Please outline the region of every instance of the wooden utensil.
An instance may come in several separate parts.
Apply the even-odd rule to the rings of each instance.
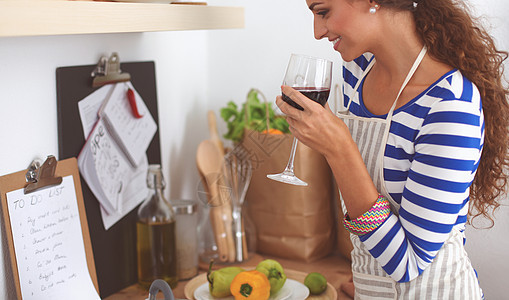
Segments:
[[[248,248],[247,244],[245,227],[244,223],[244,219],[241,215],[241,222],[242,240],[242,247],[243,253],[242,253],[244,261],[249,259]]]
[[[233,233],[231,225],[231,209],[225,208],[225,198],[221,196],[221,192],[220,188],[225,186],[222,183],[222,175],[221,170],[223,163],[223,157],[214,143],[210,140],[204,140],[199,144],[196,158],[198,169],[207,185],[209,193],[210,217],[218,249],[218,253],[221,261],[223,262],[227,261],[232,262],[235,260],[235,248],[233,238]]]
[[[224,200],[221,207],[224,220],[225,224],[225,228],[227,237],[229,254],[228,252],[228,262],[235,262],[235,248],[232,223],[232,207],[230,198],[228,197],[229,193],[228,191],[223,191],[225,192],[222,196]],[[221,139],[218,132],[216,116],[213,110],[209,110],[207,114],[208,124],[210,136],[210,140],[212,141],[217,148],[221,156],[225,156],[225,150]],[[225,186],[221,176],[217,186],[221,187]]]
[[[197,149],[196,158],[197,167],[203,182],[206,187],[208,199],[208,203],[210,206],[210,218],[218,252],[219,260],[222,262],[228,262],[228,247],[226,239],[226,234],[224,224],[222,217],[222,210],[220,204],[219,194],[215,183],[220,173],[218,172],[217,165],[219,163],[212,161],[214,160],[213,153],[218,150],[215,145],[210,141],[201,141]]]
[[[216,116],[214,112],[215,111],[209,110],[207,114],[209,131],[210,133],[210,140],[212,140],[219,150],[223,157],[225,153],[224,146],[218,132],[217,127],[217,125]]]

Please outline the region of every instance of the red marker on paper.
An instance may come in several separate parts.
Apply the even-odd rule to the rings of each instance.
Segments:
[[[129,88],[127,91],[127,97],[129,101],[132,111],[133,116],[138,119],[143,117],[143,116],[139,114],[136,102],[135,95],[133,90]]]

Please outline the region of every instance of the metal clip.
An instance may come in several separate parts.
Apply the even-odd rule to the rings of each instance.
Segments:
[[[24,193],[27,194],[35,191],[42,188],[60,184],[62,181],[62,176],[55,177],[55,173],[57,162],[56,158],[50,154],[41,166],[38,159],[33,160],[30,165],[25,176],[27,184],[24,189]]]
[[[108,84],[129,81],[131,78],[129,73],[122,73],[120,69],[120,63],[118,55],[116,52],[113,52],[109,59],[105,56],[101,57],[101,58],[96,67],[92,72],[91,75],[94,78],[92,84],[93,87],[97,87],[102,86]]]

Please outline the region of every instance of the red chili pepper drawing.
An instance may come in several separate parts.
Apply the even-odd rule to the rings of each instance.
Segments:
[[[127,91],[127,97],[129,101],[132,111],[134,117],[138,119],[143,117],[143,116],[139,114],[136,102],[135,95],[133,90],[129,88]]]

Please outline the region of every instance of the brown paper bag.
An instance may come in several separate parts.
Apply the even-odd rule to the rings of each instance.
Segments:
[[[288,162],[293,136],[289,134],[281,135],[265,134],[250,130],[246,130],[241,144],[237,145],[250,158],[253,168],[253,174],[246,198],[248,214],[256,229],[257,240],[256,245],[258,252],[285,258],[294,259],[309,262],[323,257],[331,253],[335,245],[336,236],[334,210],[333,178],[329,166],[322,155],[301,143],[298,145],[294,164],[295,174],[310,185],[306,187],[295,186],[270,180],[265,175],[282,172]]]

